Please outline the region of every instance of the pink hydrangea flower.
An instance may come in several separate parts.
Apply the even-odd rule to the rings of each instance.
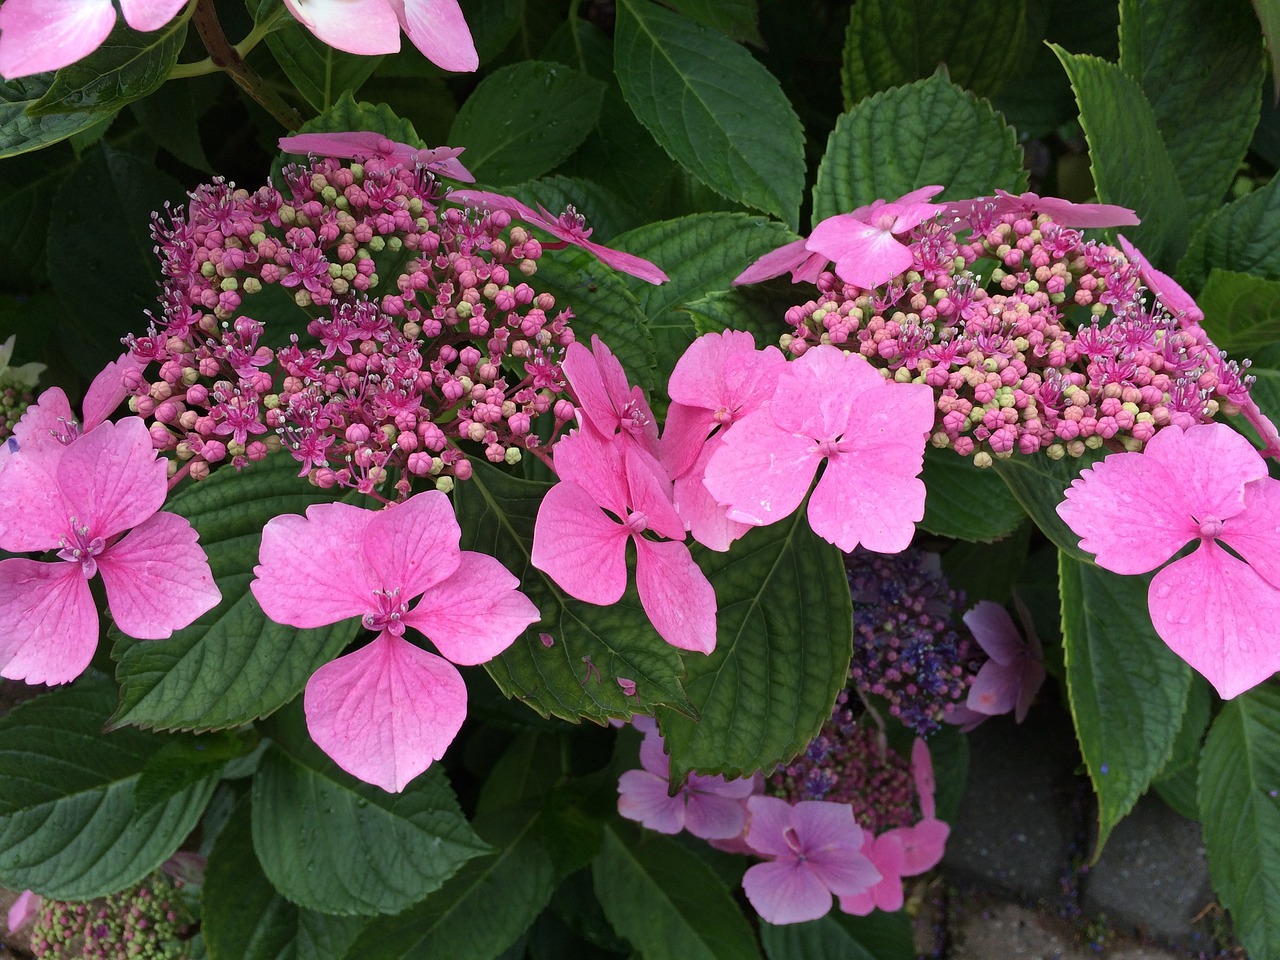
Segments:
[[[1020,213],[1030,220],[1040,214],[1046,215],[1060,226],[1075,228],[1096,228],[1139,225],[1140,221],[1133,210],[1116,205],[1092,203],[1076,203],[1059,198],[1043,197],[1031,192],[1015,195],[997,188],[995,198],[981,197],[944,204],[945,214],[971,222],[978,216],[999,217],[1009,213]]]
[[[309,133],[280,138],[278,147],[286,153],[359,160],[377,159],[410,167],[421,165],[438,175],[446,176],[462,182],[474,182],[474,177],[457,158],[466,148],[442,147],[421,149],[391,140],[377,132],[354,132]]]
[[[618,814],[657,832],[673,835],[685,830],[697,837],[709,840],[729,840],[742,835],[746,827],[746,799],[759,791],[762,781],[756,778],[727,780],[723,777],[692,774],[673,797],[670,793],[669,759],[665,752],[663,739],[651,723],[639,749],[642,769],[623,772],[618,781]]]
[[[66,445],[21,450],[7,459],[0,477],[0,502],[23,505],[0,514],[0,549],[15,552],[58,550],[56,563],[16,558],[0,561],[0,666],[0,675],[33,683],[63,684],[80,675],[90,663],[99,637],[98,611],[87,581],[101,572],[112,619],[125,634],[141,639],[164,639],[215,606],[221,598],[195,531],[185,518],[159,511],[167,492],[167,463],[157,457],[145,424],[139,418],[103,423]]]
[[[545,231],[555,237],[565,245],[577,246],[594,254],[603,264],[656,285],[668,281],[669,277],[658,266],[643,258],[607,247],[589,240],[593,229],[586,226],[585,219],[571,206],[557,218],[539,204],[537,211],[514,198],[491,192],[465,189],[452,191],[449,197],[452,201],[474,206],[487,206],[493,209],[505,211],[514,218]]]
[[[991,601],[981,601],[962,616],[964,622],[990,659],[980,669],[969,692],[966,705],[969,710],[984,716],[995,716],[1013,711],[1018,723],[1023,722],[1046,675],[1040,641],[1028,624],[1027,640],[1023,639],[1006,608]]]
[[[332,47],[359,55],[376,55],[399,52],[401,29],[422,54],[442,69],[455,72],[471,72],[479,67],[478,55],[469,29],[457,0],[284,0],[286,6],[296,19],[321,40]]]
[[[906,548],[924,511],[925,489],[918,475],[922,468],[925,439],[934,421],[933,390],[922,384],[900,384],[885,380],[864,357],[822,344],[782,368],[774,398],[735,423],[706,467],[705,484],[714,498],[728,507],[727,518],[760,527],[783,519],[799,508],[823,459],[829,461],[809,501],[808,518],[815,533],[849,553],[859,544],[878,552],[895,553]]]
[[[82,405],[84,420],[77,422],[65,392],[60,387],[51,387],[42,393],[35,404],[28,408],[14,428],[14,436],[20,449],[32,451],[66,445],[103,423],[120,405],[130,390],[129,378],[137,376],[144,365],[127,352],[99,372],[87,389]]]
[[[66,66],[89,55],[103,43],[115,25],[116,13],[111,0],[6,0],[0,7],[0,75],[9,80]],[[121,11],[130,28],[144,32],[158,30],[179,13],[188,0],[120,0]]]
[[[357,617],[377,636],[372,642],[319,668],[307,683],[303,704],[311,737],[344,771],[396,793],[443,755],[466,716],[466,686],[455,665],[481,664],[502,652],[539,616],[536,608],[518,589],[519,582],[493,557],[459,549],[460,530],[446,494],[430,490],[380,512],[341,503],[313,505],[304,516],[280,515],[266,524],[251,590],[270,619],[299,628],[315,628]],[[425,651],[404,637],[409,627],[430,638],[443,657]]]
[[[863,853],[863,835],[848,804],[805,800],[793,805],[784,800],[768,796],[752,796],[748,801],[750,820],[746,841],[753,852],[769,860],[750,867],[742,877],[745,894],[759,915],[770,924],[800,923],[822,917],[831,909],[832,896],[851,897],[869,889],[881,879],[879,871]]]
[[[1190,295],[1170,276],[1154,268],[1143,256],[1140,251],[1121,234],[1117,234],[1119,243],[1127,258],[1138,265],[1140,278],[1157,300],[1182,324],[1200,324],[1204,319],[1204,314]]]
[[[1120,574],[1142,574],[1158,568],[1192,542],[1197,549],[1159,570],[1150,584],[1148,599],[1153,626],[1166,645],[1209,680],[1223,698],[1233,698],[1280,670],[1280,644],[1275,631],[1280,615],[1280,482],[1269,478],[1264,460],[1245,438],[1224,424],[1208,423],[1182,429],[1171,425],[1158,432],[1140,453],[1116,453],[1082,472],[1067,491],[1056,512],[1081,539],[1080,548],[1095,554],[1097,565]]]
[[[658,455],[658,431],[655,418],[640,387],[630,385],[622,366],[603,341],[593,334],[591,350],[576,342],[568,345],[561,368],[578,401],[580,419],[591,425],[603,438],[610,439],[620,436],[624,442],[634,442],[647,453],[654,456]]]

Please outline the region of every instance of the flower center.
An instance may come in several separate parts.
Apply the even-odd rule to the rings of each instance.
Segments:
[[[408,608],[408,603],[400,601],[400,588],[389,590],[379,590],[373,591],[377,610],[363,615],[362,624],[368,629],[380,632],[388,632],[397,637],[404,635],[405,627],[402,619]]]
[[[1222,533],[1224,526],[1223,522],[1215,518],[1208,518],[1200,523],[1199,530],[1201,538],[1207,540],[1216,538]]]
[[[794,827],[788,826],[783,830],[783,837],[789,848],[795,853],[798,860],[803,862],[806,858],[802,845]]]
[[[77,518],[72,516],[70,536],[61,537],[61,548],[57,555],[59,559],[70,562],[80,563],[86,579],[90,579],[96,575],[98,567],[96,556],[102,553],[105,548],[105,540],[101,537],[90,538],[88,526],[79,525]]]
[[[633,512],[628,514],[626,521],[626,525],[629,531],[634,534],[639,535],[645,532],[648,528],[647,515],[642,512]]]

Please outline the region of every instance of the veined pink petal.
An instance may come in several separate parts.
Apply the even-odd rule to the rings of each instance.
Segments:
[[[644,723],[636,724],[636,729],[641,730],[646,734],[642,740],[639,752],[642,769],[669,781],[669,759],[665,751],[665,742],[657,729],[656,724],[650,721],[653,725],[646,731]],[[636,718],[647,720],[648,718]]]
[[[901,830],[890,830],[877,837],[871,836],[868,831],[864,831],[865,841],[861,851],[881,875],[881,880],[857,894],[839,897],[839,908],[846,914],[865,916],[878,909],[888,912],[900,910],[904,903],[903,870],[904,855]]]
[[[683,795],[669,796],[667,778],[644,770],[628,770],[619,777],[618,790],[618,812],[622,816],[657,832],[670,835],[678,834],[685,826],[685,799]]]
[[[684,540],[686,534],[684,524],[672,502],[672,483],[657,459],[636,445],[631,444],[626,447],[626,469],[629,494],[628,501],[633,514],[643,514],[646,519],[647,529],[660,536],[673,540]]]
[[[442,69],[454,72],[471,72],[479,67],[478,55],[469,29],[457,0],[388,0],[406,34],[422,54]]]
[[[385,145],[395,146],[386,136],[372,131],[349,131],[351,132],[306,133],[280,138],[277,145],[283,152],[292,154],[325,156],[337,158],[354,159],[389,158]]]
[[[601,262],[614,269],[636,277],[654,285],[668,282],[670,278],[664,271],[651,261],[636,255],[614,249],[584,238],[575,238],[572,242],[595,255]]]
[[[43,551],[55,548],[69,532],[69,518],[73,510],[62,495],[55,477],[56,467],[64,448],[55,443],[54,448],[38,448],[33,451],[20,450],[6,457],[4,470],[0,472],[0,504],[21,504],[21,509],[0,509],[0,549],[15,552]]]
[[[1016,706],[1021,686],[1021,671],[1018,666],[1001,664],[993,659],[983,664],[970,687],[965,706],[976,712],[993,716],[1011,712]]]
[[[1117,238],[1124,253],[1129,260],[1138,264],[1140,278],[1157,300],[1184,325],[1200,324],[1204,319],[1204,314],[1190,295],[1170,276],[1154,268],[1143,256],[1140,251],[1121,234],[1117,234]]]
[[[621,364],[601,340],[593,334],[591,351],[577,341],[568,346],[561,367],[578,400],[581,413],[605,439],[612,438],[619,430],[656,457],[658,453],[658,433],[655,419],[639,388],[629,384]]]
[[[116,14],[109,0],[7,0],[0,7],[0,75],[9,80],[66,66],[90,54],[102,44],[115,24]]]
[[[865,391],[885,388],[886,381],[866,359],[857,354],[845,354],[838,346],[820,345],[810,349],[799,359],[789,362],[782,368],[770,403],[774,422],[783,430],[800,434],[818,441],[838,439],[848,429],[854,398]]]
[[[177,15],[186,4],[187,0],[120,0],[120,7],[125,20],[133,29],[143,32],[154,31],[165,25]]]
[[[625,549],[629,533],[625,526],[609,518],[597,504],[589,493],[575,483],[562,481],[549,490],[540,504],[535,524],[532,558],[533,565],[547,574],[570,595],[589,603],[602,605],[616,602],[625,592],[627,580]]]
[[[1060,198],[1042,197],[1030,192],[1016,196],[997,188],[997,213],[1020,211],[1029,216],[1036,212],[1047,215],[1061,226],[1077,228],[1124,226],[1137,225],[1141,222],[1133,210],[1116,205],[1089,203],[1075,203]]]
[[[712,550],[723,552],[750,530],[752,526],[728,518],[728,509],[717,502],[705,485],[704,481],[707,465],[723,443],[723,434],[716,434],[705,443],[699,456],[689,471],[674,481],[673,496],[677,510],[686,524],[693,539]]]
[[[221,594],[213,580],[206,554],[198,546],[198,534],[187,519],[168,512],[159,511],[97,557],[98,569],[102,574],[112,618],[126,635],[140,639],[165,639],[175,630],[186,627],[221,601]]]
[[[726,840],[739,836],[746,825],[745,797],[736,797],[722,793],[719,788],[726,782],[720,777],[704,777],[690,776],[690,782],[682,792],[686,803],[685,812],[685,827],[690,834],[705,840]],[[751,781],[734,781],[746,783],[749,787]]]
[[[897,832],[902,842],[903,856],[902,876],[914,876],[925,872],[940,863],[945,851],[945,846],[950,830],[949,825],[929,814],[910,828],[898,828]]]
[[[520,219],[525,223],[546,229],[548,221],[537,211],[515,198],[489,191],[466,188],[451,191],[448,198],[453,202],[480,209],[486,208],[506,211],[516,219]]]
[[[1244,490],[1245,510],[1225,522],[1223,530],[1218,538],[1233,549],[1249,564],[1252,569],[1273,586],[1280,590],[1280,530],[1276,521],[1280,516],[1280,481],[1267,477],[1246,483]]]
[[[122,403],[127,393],[125,378],[130,372],[141,370],[144,365],[127,351],[110,363],[93,379],[87,390],[82,404],[84,417],[82,431],[87,433],[106,420]],[[130,22],[135,29],[158,29],[158,27],[144,28]],[[175,15],[171,13],[159,25],[160,27]],[[177,10],[185,4],[185,0],[178,0]],[[129,12],[126,6],[126,19]]]
[[[1280,592],[1254,570],[1211,541],[1203,541],[1193,553],[1167,566],[1153,577],[1149,592],[1149,607],[1155,631],[1174,652],[1210,681],[1222,698],[1231,699],[1267,679],[1280,668],[1280,643],[1276,640],[1275,625],[1280,622]]]
[[[86,433],[65,448],[57,463],[57,484],[78,524],[89,526],[89,536],[107,538],[137,525],[157,512],[163,504],[167,493],[167,462],[157,456],[145,424],[140,417],[129,417],[115,423],[105,422]]]
[[[726,330],[722,333],[706,333],[693,341],[676,363],[669,380],[668,392],[674,402],[707,409],[714,412],[723,407],[730,411],[753,409],[772,396],[778,376],[786,360],[774,346],[757,352],[754,338],[749,332]]]
[[[630,497],[626,474],[626,443],[616,437],[612,440],[606,439],[588,422],[560,437],[553,447],[553,464],[559,479],[575,483],[588,492],[596,504],[612,512],[620,518],[624,516]]]
[[[806,240],[801,238],[776,249],[759,258],[734,279],[733,284],[738,285],[757,283],[778,277],[789,271],[793,272],[802,267],[808,259],[814,256],[806,247]],[[823,257],[824,264],[827,258]]]
[[[850,213],[829,218],[818,224],[806,243],[806,248],[819,253],[835,262],[835,273],[847,282],[868,290],[889,281],[909,270],[914,260],[912,252],[888,230],[866,223]]]
[[[11,906],[7,914],[7,926],[9,933],[16,934],[36,917],[42,905],[42,898],[32,890],[25,890],[18,897]]]
[[[716,601],[714,589],[694,560],[687,546],[675,541],[656,542],[636,537],[637,560],[636,571],[637,588],[643,609],[658,633],[665,641],[677,648],[709,654],[714,649],[716,641]]]
[[[747,898],[761,918],[772,924],[784,924],[804,922],[821,918],[831,910],[832,892],[809,870],[794,860],[778,860],[754,865],[745,872],[742,883]]]
[[[395,53],[400,49],[400,23],[388,0],[284,0],[286,6],[298,21],[323,42],[340,50],[361,55],[373,55]]]
[[[445,658],[458,665],[472,665],[486,662],[503,651],[530,625],[539,619],[538,609],[519,589],[519,581],[494,557],[471,551],[461,551],[459,567],[446,579],[428,588],[418,603],[404,618],[404,623],[426,635]]]
[[[1026,652],[1026,645],[1013,622],[1012,618],[1005,607],[992,601],[982,600],[963,615],[963,621],[984,651],[994,661],[1003,666],[1013,665]]]
[[[18,558],[0,560],[0,676],[29,683],[61,684],[75,679],[89,666],[97,645],[99,621],[95,603],[80,564],[64,562],[45,563]]]
[[[407,602],[454,573],[460,562],[459,544],[461,532],[448,496],[440,491],[433,490],[417,494],[400,504],[378,511],[372,511],[365,527],[361,544],[372,582],[378,589],[399,590],[401,598]]]
[[[1210,516],[1224,521],[1244,510],[1243,488],[1248,482],[1268,475],[1265,460],[1245,437],[1221,422],[1192,425],[1185,429],[1162,429],[1146,445],[1143,454],[1164,463],[1174,475],[1176,484],[1174,491],[1161,491],[1170,501],[1169,509],[1173,509],[1173,504],[1190,509],[1191,515],[1202,521]]]
[[[672,401],[668,409],[659,443],[661,463],[671,477],[678,478],[687,472],[702,453],[704,444],[716,424],[712,411],[701,407],[691,406]]]
[[[41,393],[36,403],[28,407],[14,428],[13,434],[22,450],[28,453],[59,448],[80,434],[79,427],[64,391],[58,387],[51,387]]]
[[[722,447],[713,454],[707,466],[704,484],[717,502],[726,506],[728,519],[756,526],[768,525],[790,516],[802,502],[809,489],[821,458],[812,439],[782,430],[774,423],[771,402],[744,418],[725,433]]]
[[[332,661],[315,672],[306,685],[304,705],[308,728],[314,740],[343,770],[390,792],[399,792],[434,761],[440,759],[465,720],[467,697],[465,683],[456,668],[445,660],[385,632],[363,648]]]

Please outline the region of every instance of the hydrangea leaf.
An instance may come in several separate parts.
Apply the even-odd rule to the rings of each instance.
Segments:
[[[1268,279],[1214,267],[1196,302],[1206,314],[1203,325],[1214,343],[1228,353],[1238,358],[1253,356],[1259,350],[1273,346],[1280,338],[1280,281]]]
[[[1280,689],[1264,684],[1227,703],[1212,725],[1201,757],[1198,802],[1213,888],[1231,916],[1235,933],[1254,960],[1274,960],[1280,956],[1280,798],[1276,795],[1280,779]]]
[[[465,957],[469,960],[495,960],[529,927],[549,902],[554,886],[553,865],[540,841],[543,819],[536,809],[508,809],[489,817],[478,817],[474,824],[479,835],[496,849],[494,853],[469,861],[458,873],[418,905],[394,917],[380,918],[367,927],[347,960],[415,960],[426,957]]]
[[[92,112],[64,112],[31,117],[26,111],[47,93],[56,74],[42,73],[9,81],[0,81],[0,159],[6,158],[37,150],[68,138],[97,124],[101,118],[99,114]]]
[[[702,717],[697,721],[664,709],[658,718],[671,756],[672,777],[681,778],[691,770],[734,777],[769,768],[801,751],[829,718],[836,695],[845,682],[852,650],[852,603],[840,553],[811,532],[803,507],[781,522],[754,530],[725,553],[697,550],[694,556],[715,587],[719,599],[717,648],[709,657],[685,656],[688,675],[684,685]]]
[[[1067,686],[1072,714],[1084,760],[1098,798],[1099,833],[1094,858],[1101,852],[1112,829],[1130,810],[1171,755],[1190,689],[1191,669],[1167,647],[1154,630],[1146,605],[1150,577],[1122,577],[1061,554],[1059,567]]]
[[[969,542],[990,542],[1008,536],[1027,515],[997,472],[974,466],[973,459],[926,447],[922,477],[928,490],[921,528],[931,533]]]
[[[268,621],[249,591],[263,526],[271,517],[286,513],[302,514],[310,504],[333,500],[332,496],[297,479],[297,463],[285,453],[247,468],[243,473],[221,469],[200,484],[189,484],[166,504],[166,509],[189,519],[196,528],[224,599],[217,607],[165,641],[137,641],[116,633],[112,652],[122,689],[113,724],[172,730],[212,730],[238,726],[271,713],[297,695],[315,670],[336,656],[354,637],[360,622],[353,620],[313,630],[302,630]]]
[[[1211,703],[1213,694],[1207,680],[1193,672],[1187,703],[1169,759],[1152,782],[1152,787],[1169,806],[1188,819],[1200,820],[1196,791],[1202,745],[1211,717]]]
[[[922,0],[876,0],[854,4],[845,38],[841,72],[845,109],[850,109],[868,95],[930,76],[944,62],[954,83],[984,97],[996,95],[1020,63],[1027,29],[1025,0],[965,0],[959,3],[940,4]],[[991,44],[993,34],[1001,37],[1000,44]]]
[[[1204,284],[1215,267],[1242,273],[1247,273],[1270,280],[1280,280],[1280,178],[1273,177],[1266,185],[1222,207],[1197,230],[1177,270],[1177,278],[1194,292]]]
[[[834,910],[826,916],[806,923],[775,925],[762,921],[760,925],[761,939],[768,960],[912,960],[916,955],[909,922],[904,912],[886,913],[878,911],[867,917],[856,917]]]
[[[1093,563],[1093,556],[1079,548],[1079,539],[1061,519],[1055,511],[1066,489],[1082,470],[1101,459],[1106,451],[1087,451],[1079,458],[1066,457],[1055,461],[1042,452],[1029,456],[1017,455],[1004,459],[994,459],[993,468],[1009,488],[1015,498],[1041,531],[1064,553],[1081,562]]]
[[[210,960],[323,960],[339,957],[358,939],[369,918],[363,917],[336,917],[298,907],[277,892],[263,872],[253,848],[249,800],[239,803],[219,835],[209,856],[203,887],[201,929]]]
[[[728,329],[744,330],[753,333],[758,347],[778,344],[780,337],[791,329],[783,319],[785,312],[801,298],[799,290],[787,279],[777,280],[714,291],[685,303],[682,309],[689,314],[697,334],[718,333]],[[785,244],[798,238],[788,232],[781,238]]]
[[[764,42],[757,23],[759,18],[757,0],[668,0],[666,5],[689,18],[725,34],[735,41],[752,43],[763,48]]]
[[[449,145],[467,148],[463,162],[479,180],[494,184],[514,184],[547,173],[567,158],[589,136],[598,118],[605,87],[600,81],[563,65],[538,61],[526,61],[498,69],[484,79],[460,109],[449,134]]]
[[[685,671],[678,652],[657,635],[640,605],[633,582],[619,602],[607,607],[588,605],[563,594],[551,580],[531,566],[531,545],[537,509],[550,484],[522,480],[485,465],[477,465],[472,479],[456,487],[455,508],[463,532],[462,548],[494,555],[523,582],[521,588],[540,610],[543,619],[532,626],[505,652],[484,665],[505,696],[518,698],[542,715],[577,721],[584,717],[601,723],[610,718],[628,719],[633,712],[651,713],[661,704],[692,715],[695,711],[680,681]],[[634,681],[636,694],[628,698],[617,678]]]
[[[917,188],[932,184],[944,184],[943,200],[991,194],[998,186],[1019,194],[1027,182],[1015,133],[987,102],[951,83],[944,67],[937,72],[927,79],[890,89],[860,102],[837,120],[824,152],[813,193],[813,223],[849,211],[880,198],[892,200]],[[955,143],[965,143],[965,150],[952,149]]]
[[[1190,224],[1217,209],[1232,184],[1258,122],[1265,69],[1263,46],[1253,11],[1245,0],[1235,0],[1215,6],[1211,17],[1197,0],[1123,0],[1120,5],[1120,68],[1139,83],[1148,100],[1182,188]]]
[[[1156,116],[1141,87],[1117,65],[1093,56],[1070,54],[1057,45],[1051,45],[1071,80],[1080,113],[1080,122],[1090,149],[1091,168],[1099,202],[1133,208],[1142,220],[1141,226],[1126,229],[1125,234],[1158,267],[1167,265],[1181,251],[1187,231],[1186,204],[1173,162],[1159,129]]]
[[[705,862],[666,837],[649,834],[641,836],[627,827],[620,831],[611,826],[605,829],[603,848],[592,866],[596,894],[611,924],[648,960],[748,960],[761,956],[750,927],[725,884]]]
[[[801,124],[776,79],[744,49],[718,32],[645,0],[620,0],[615,38],[615,71],[624,97],[636,116],[669,155],[717,193],[777,217],[796,229],[804,181],[803,133]]]
[[[398,914],[436,890],[468,861],[490,851],[466,820],[439,764],[433,766],[395,795],[343,773],[307,735],[300,702],[270,721],[266,729],[273,742],[264,755],[252,786],[252,827],[254,848],[268,878],[280,893],[299,906],[335,915]]]
[[[374,72],[383,58],[379,56],[361,56],[343,52],[327,45],[299,23],[290,20],[281,28],[267,34],[266,43],[270,51],[298,92],[318,111],[325,111],[342,95],[352,96]]]
[[[608,245],[613,237],[638,225],[642,220],[641,216],[630,204],[596,181],[583,177],[554,175],[531,180],[511,189],[510,194],[530,206],[542,205],[554,215],[572,205],[585,219],[592,232],[590,240]]]
[[[217,780],[217,769],[171,793],[167,798],[140,811],[135,805],[135,791],[148,761],[165,745],[167,739],[137,730],[102,733],[102,723],[114,704],[115,686],[101,677],[89,674],[70,687],[60,689],[23,704],[0,721],[0,885],[19,890],[28,888],[59,899],[88,900],[126,888],[157,868],[188,836],[208,803]]]

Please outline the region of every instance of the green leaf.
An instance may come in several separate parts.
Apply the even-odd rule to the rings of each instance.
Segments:
[[[162,803],[207,777],[218,778],[230,760],[250,753],[260,741],[251,730],[247,736],[232,732],[223,732],[202,736],[184,735],[167,738],[165,744],[146,762],[134,792],[134,807],[140,811]]]
[[[43,73],[0,83],[0,159],[14,156],[40,149],[65,139],[98,123],[101,116],[91,112],[67,112],[41,116],[31,116],[26,111],[47,93],[54,77],[54,73]]]
[[[6,238],[7,257],[5,275],[0,281],[0,288],[17,292],[34,290],[47,284],[46,247],[51,218],[49,199],[76,167],[71,151],[60,150],[39,157],[24,155],[9,159],[0,170],[0,234]],[[19,351],[25,338],[19,337]]]
[[[1273,87],[1273,101],[1280,102],[1280,5],[1269,0],[1253,0],[1253,6],[1260,23],[1266,42]]]
[[[539,731],[525,730],[517,733],[506,750],[485,779],[476,808],[477,815],[491,814],[518,807],[546,796],[555,786],[561,776],[563,741],[560,736]]]
[[[223,598],[219,605],[167,640],[139,642],[117,634],[112,653],[122,687],[119,707],[112,719],[113,726],[131,725],[159,729],[212,730],[237,726],[267,715],[295,697],[315,670],[333,658],[356,636],[358,619],[314,630],[301,630],[268,620],[249,591],[263,527],[272,516],[303,513],[309,505],[332,500],[333,496],[296,478],[296,461],[282,453],[239,472],[229,469],[217,470],[208,480],[189,484],[168,501],[165,508],[189,519],[198,532]]]
[[[610,922],[648,960],[747,960],[761,956],[749,925],[724,884],[701,859],[664,837],[647,832],[637,840],[630,829],[621,838],[612,826],[606,828],[603,849],[592,866],[596,893]]]
[[[496,556],[522,583],[522,589],[538,607],[542,617],[503,653],[483,665],[506,696],[518,698],[544,716],[554,716],[574,721],[585,717],[602,723],[611,718],[628,719],[633,712],[652,713],[659,704],[694,713],[680,680],[685,671],[678,652],[658,636],[642,610],[633,584],[617,604],[600,608],[569,598],[531,563],[532,534],[537,511],[549,484],[517,479],[492,467],[477,464],[472,479],[455,488],[455,510],[462,529],[462,548]],[[636,696],[628,698],[615,680],[621,676],[636,683]],[[546,647],[541,635],[545,634],[552,644]]]
[[[134,730],[103,734],[102,725],[114,702],[115,686],[103,679],[88,675],[71,687],[54,691],[16,708],[0,722],[0,885],[19,890],[30,888],[48,897],[79,900],[103,896],[132,885],[158,867],[190,833],[209,801],[218,778],[210,775],[177,791],[169,799],[140,811],[135,808],[135,788],[149,759],[165,744],[164,738]]]
[[[834,910],[826,916],[811,922],[776,926],[762,921],[760,927],[762,943],[768,960],[914,960],[916,954],[911,925],[905,912],[889,913],[877,912],[867,917],[856,917]]]
[[[842,67],[842,86],[846,110],[873,93],[931,76],[940,64],[945,64],[955,84],[986,97],[998,94],[1021,61],[1027,27],[1025,0],[972,0],[943,4],[922,0],[874,0],[854,4],[845,38]],[[993,34],[1002,38],[999,44],[991,44]]]
[[[726,329],[746,330],[754,335],[757,346],[778,345],[781,336],[792,329],[785,322],[785,312],[800,299],[796,288],[786,279],[713,292],[684,304],[683,310],[689,314],[697,333],[720,332]],[[788,234],[784,242],[790,242],[797,237]]]
[[[512,184],[543,175],[560,164],[587,138],[597,121],[605,87],[600,81],[560,64],[537,61],[526,61],[499,69],[484,79],[460,109],[449,134],[449,144],[466,147],[466,167],[480,180],[497,184]]]
[[[926,449],[922,477],[927,489],[925,515],[919,526],[928,532],[955,539],[973,542],[991,542],[1009,535],[1027,515],[997,472],[976,467],[971,458],[960,456],[949,450],[938,450],[931,447]]]
[[[670,755],[672,776],[678,780],[691,770],[736,777],[771,768],[801,751],[829,718],[837,692],[845,685],[852,648],[852,604],[840,551],[812,534],[803,505],[790,518],[753,530],[724,553],[696,550],[695,557],[717,591],[717,645],[712,655],[686,657],[686,689],[701,715],[698,721],[665,710],[658,716]]]
[[[1214,343],[1226,352],[1238,356],[1247,356],[1258,350],[1272,346],[1280,339],[1280,281],[1265,279],[1248,274],[1214,268],[1196,301],[1205,314],[1204,326]]]
[[[135,31],[121,18],[101,45],[90,55],[58,70],[47,90],[29,109],[30,116],[39,117],[76,112],[112,113],[131,102],[146,96],[164,83],[184,44],[187,31],[187,18],[180,15],[158,30],[145,33]]]
[[[1168,648],[1156,633],[1148,613],[1147,594],[1150,577],[1122,577],[1064,555],[1060,555],[1060,582],[1068,696],[1081,750],[1098,799],[1099,831],[1094,860],[1101,851],[1113,827],[1128,813],[1170,756],[1186,704],[1191,681],[1190,668]]]
[[[1080,122],[1089,146],[1093,177],[1099,201],[1133,208],[1142,220],[1142,225],[1126,229],[1126,234],[1143,252],[1156,266],[1170,261],[1181,252],[1187,231],[1186,204],[1175,168],[1159,129],[1157,119],[1141,87],[1118,66],[1093,56],[1070,54],[1057,45],[1051,45],[1071,80],[1080,113]]]
[[[1008,486],[1015,498],[1041,531],[1062,551],[1074,559],[1087,563],[1093,563],[1093,556],[1079,548],[1079,537],[1061,520],[1055,509],[1063,500],[1065,491],[1082,470],[1103,458],[1107,450],[1087,451],[1079,458],[1067,457],[1054,461],[1041,451],[1031,456],[1016,455],[1003,459],[994,459],[993,466],[995,471]]]
[[[894,199],[918,187],[938,183],[945,187],[942,198],[957,199],[990,194],[999,186],[1016,193],[1025,189],[1026,175],[1014,132],[987,102],[951,83],[944,68],[929,78],[880,93],[860,103],[839,118],[828,139],[813,192],[813,223],[846,212],[879,198]]]
[[[1151,785],[1168,804],[1188,819],[1200,820],[1196,799],[1196,785],[1204,737],[1211,719],[1211,702],[1213,698],[1208,682],[1193,671],[1187,702],[1169,758]]]
[[[553,213],[572,205],[579,214],[583,216],[592,232],[591,239],[598,243],[609,244],[611,238],[641,223],[641,216],[630,204],[596,181],[581,177],[549,176],[527,182],[511,189],[510,194],[531,206],[540,204]]]
[[[343,91],[332,105],[300,127],[297,133],[364,131],[380,133],[392,140],[419,148],[426,144],[420,139],[410,121],[399,116],[385,103],[373,104],[356,100],[350,91]]]
[[[348,956],[349,960],[413,960],[430,957],[465,957],[469,960],[494,960],[536,919],[550,899],[554,887],[553,866],[539,840],[540,817],[536,811],[509,810],[474,822],[479,835],[496,848],[495,853],[469,861],[456,875],[417,906],[393,918],[375,920],[366,930],[353,951]]]
[[[796,230],[804,179],[803,134],[801,124],[776,79],[745,50],[717,32],[644,0],[620,0],[614,46],[616,75],[624,97],[636,116],[671,157],[719,194],[776,216]]]
[[[1176,170],[1187,206],[1189,224],[1218,209],[1232,184],[1259,119],[1265,60],[1255,18],[1247,0],[1208,3],[1204,0],[1124,0],[1120,5],[1120,67],[1141,86],[1152,108],[1163,141]]]
[[[1224,206],[1197,230],[1182,261],[1178,264],[1177,277],[1193,291],[1204,285],[1214,267],[1237,272],[1252,274],[1269,280],[1280,280],[1280,177],[1274,177],[1265,186]]]
[[[382,60],[381,56],[360,56],[339,51],[323,42],[298,22],[289,22],[283,28],[269,33],[266,38],[267,46],[299,93],[319,112],[329,108],[340,95],[352,96],[373,73]]]
[[[759,31],[757,0],[665,0],[665,5],[693,20],[727,35],[735,41],[746,42],[763,47],[764,43]]]
[[[165,150],[187,165],[206,173],[214,173],[200,139],[198,124],[201,114],[208,109],[209,104],[196,98],[190,81],[166,84],[145,98],[134,102],[130,108],[143,130]]]
[[[468,824],[438,763],[396,795],[346,774],[316,747],[307,734],[299,706],[276,720],[269,726],[273,742],[264,755],[252,787],[253,844],[265,874],[280,893],[298,905],[334,915],[396,913],[414,905],[436,890],[468,861],[490,850]]]
[[[1227,703],[1212,726],[1202,754],[1198,793],[1200,815],[1214,890],[1231,915],[1235,932],[1253,960],[1274,960],[1280,956],[1280,797],[1280,688],[1261,685]]]

